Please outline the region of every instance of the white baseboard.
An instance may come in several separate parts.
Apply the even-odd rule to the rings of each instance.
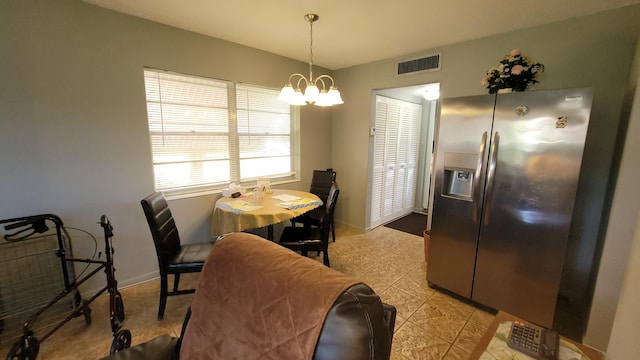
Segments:
[[[118,289],[122,289],[128,287],[136,285],[159,278],[159,271],[156,270],[152,272],[134,277],[129,279],[123,280],[122,281],[118,280]],[[85,297],[90,297],[91,295],[96,293],[102,289],[102,285],[103,286],[107,284],[102,284],[100,288],[94,288],[96,289],[80,287],[80,293]],[[107,292],[104,293],[107,294]]]

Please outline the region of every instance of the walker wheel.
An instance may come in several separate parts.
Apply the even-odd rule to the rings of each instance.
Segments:
[[[121,330],[115,333],[110,349],[110,354],[117,352],[130,347],[131,343],[131,331],[124,329],[126,330]]]
[[[11,348],[7,356],[6,360],[35,360],[38,354],[39,350],[39,341],[34,337],[30,336],[25,339],[21,339],[15,343]]]

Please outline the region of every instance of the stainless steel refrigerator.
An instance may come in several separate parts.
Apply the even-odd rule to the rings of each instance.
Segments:
[[[552,326],[584,146],[593,94],[589,88],[562,90],[522,92],[442,99],[438,127],[435,189],[427,276],[428,282],[491,308],[505,311],[545,327]]]

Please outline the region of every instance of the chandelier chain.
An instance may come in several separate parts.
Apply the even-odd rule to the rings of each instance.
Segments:
[[[314,20],[313,19],[310,21],[310,56],[309,69],[310,77],[309,81],[313,84],[313,72],[312,68],[313,64],[313,24]]]

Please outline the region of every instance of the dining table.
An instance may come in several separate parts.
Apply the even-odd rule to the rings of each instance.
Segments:
[[[235,198],[222,196],[215,203],[210,230],[211,235],[215,236],[252,229],[267,227],[267,239],[274,241],[273,229],[274,225],[285,221],[303,214],[324,204],[319,197],[312,193],[298,190],[273,189],[269,192],[257,193],[247,193]]]

